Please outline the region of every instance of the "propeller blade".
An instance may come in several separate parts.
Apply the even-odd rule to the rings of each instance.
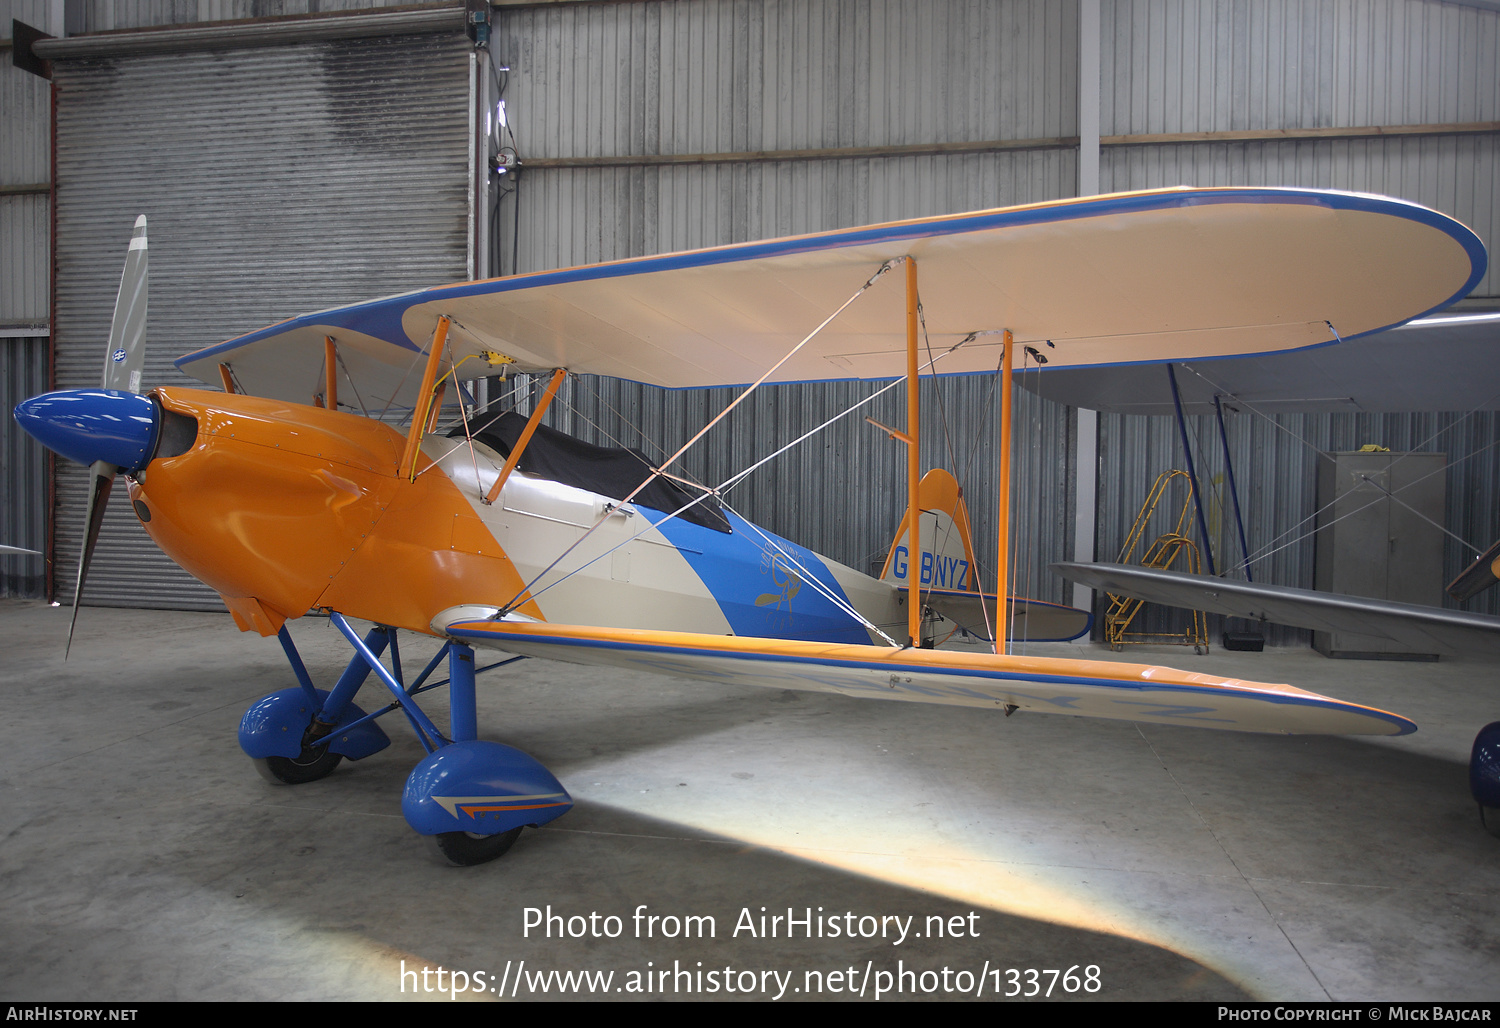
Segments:
[[[40,555],[41,551],[34,550],[20,547],[5,545],[0,545],[0,556],[29,554]]]
[[[80,555],[71,619],[65,652],[65,661],[70,649],[88,569],[100,531],[108,500],[118,468],[104,460],[91,464],[88,506],[86,513],[86,531]]]
[[[102,388],[139,393],[144,357],[148,290],[147,221],[142,214],[136,220],[133,235],[128,249],[116,302],[104,367]]]

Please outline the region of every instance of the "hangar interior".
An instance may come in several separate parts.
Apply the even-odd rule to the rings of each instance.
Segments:
[[[1366,445],[1442,456],[1438,505],[1424,514],[1448,583],[1500,534],[1500,75],[1500,2],[1433,0],[712,0],[389,5],[323,0],[0,0],[6,57],[0,70],[0,383],[6,408],[48,389],[95,387],[133,218],[150,217],[152,277],[144,380],[150,385],[196,384],[173,365],[180,355],[294,315],[424,287],[906,219],[1166,186],[1289,186],[1382,194],[1429,206],[1471,227],[1492,254],[1479,284],[1445,312],[1297,365],[1298,355],[1179,366],[1181,419],[1160,365],[1079,373],[1030,368],[1016,393],[1017,457],[1011,505],[1018,593],[1102,610],[1101,601],[1047,569],[1052,562],[1115,560],[1157,475],[1196,460],[1204,551],[1262,583],[1318,588],[1319,464]],[[396,797],[421,748],[409,739],[318,782],[279,791],[255,776],[232,738],[246,705],[289,680],[279,647],[233,627],[218,596],[159,552],[119,497],[106,512],[70,657],[62,657],[88,499],[87,469],[52,456],[5,418],[0,542],[42,552],[0,558],[6,650],[0,907],[8,930],[0,990],[8,999],[436,998],[401,975],[417,965],[520,981],[520,969],[646,971],[796,971],[793,998],[850,998],[854,972],[1007,969],[1101,969],[1102,987],[1066,999],[1496,999],[1500,972],[1500,849],[1477,819],[1464,777],[1475,732],[1496,717],[1493,658],[1470,654],[1426,662],[1326,659],[1303,628],[1261,625],[1265,652],[1224,652],[1213,614],[1207,655],[1176,645],[1029,644],[1035,653],[1150,662],[1306,688],[1406,714],[1421,728],[1402,739],[1256,736],[1068,717],[1016,716],[699,683],[528,660],[481,679],[481,734],[536,754],[565,781],[578,807],[484,868],[445,868],[405,826]],[[877,428],[849,418],[739,486],[735,509],[769,529],[858,570],[878,572],[906,504],[905,458]],[[592,442],[670,454],[734,398],[735,389],[673,390],[581,374],[565,382],[544,423]],[[993,375],[926,379],[923,409],[941,413],[943,439],[923,459],[961,474],[981,568],[996,564],[999,426]],[[718,482],[875,392],[878,382],[767,385],[685,460],[686,475]],[[735,927],[766,909],[939,919],[943,937],[768,938]],[[344,642],[323,618],[292,625],[314,678],[337,678]],[[620,916],[619,937],[529,929],[527,910]],[[715,917],[715,937],[639,936],[632,914]],[[777,979],[734,993],[676,981],[619,998],[773,998]],[[546,380],[519,376],[481,387],[530,413]],[[918,979],[891,998],[974,998]],[[1184,632],[1185,613],[1148,607],[1148,631]],[[899,390],[867,408],[881,425],[902,423]],[[1500,589],[1460,607],[1500,615]]]

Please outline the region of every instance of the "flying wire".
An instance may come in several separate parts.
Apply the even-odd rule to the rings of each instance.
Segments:
[[[1360,506],[1336,517],[1324,524],[1316,527],[1312,532],[1300,535],[1279,546],[1259,550],[1239,567],[1262,560],[1281,550],[1297,544],[1340,521],[1383,501],[1383,497],[1377,497]],[[1452,465],[1445,465],[1415,479],[1400,488],[1405,490],[1437,474],[1447,472],[1460,461]],[[1327,507],[1326,506],[1301,520],[1297,525],[1271,540],[1273,544],[1312,520]],[[1461,458],[1466,461],[1482,454],[1500,444],[1500,438]]]
[[[726,503],[725,507],[738,516],[799,573],[804,581],[811,585],[821,594],[836,606],[860,622],[868,629],[876,632],[892,647],[903,648],[895,640],[857,610],[843,597],[838,595],[815,575],[810,572],[775,539],[769,535],[765,531],[746,519]]]
[[[424,474],[458,449],[467,445],[474,453],[473,439],[466,434],[466,438],[455,443],[430,465],[418,473],[417,477]],[[485,410],[514,396],[520,392],[522,385],[517,385],[508,393],[490,400],[474,410],[473,414],[477,415]]]
[[[631,502],[650,482],[675,461],[762,384],[838,316],[869,289],[896,264],[898,260],[890,260],[882,264],[869,279],[842,304],[751,385],[744,390],[726,407],[648,476],[620,501],[621,505]],[[530,590],[532,586],[561,562],[599,527],[611,514],[606,510],[581,537],[568,547],[505,605],[505,611]]]
[[[335,346],[334,353],[341,369],[354,392],[362,413],[365,417],[369,417],[369,412],[364,402],[357,386],[345,363],[342,352]]]
[[[609,511],[566,551],[534,577],[501,609],[509,611],[523,597],[534,599],[620,547],[636,540],[667,520],[679,516],[711,495],[725,503],[723,494],[759,468],[903,383],[904,379],[898,378],[789,443],[727,479],[719,486],[705,491],[655,525],[651,525],[581,565],[534,593],[529,591],[611,513],[618,505]],[[937,355],[922,370],[926,370],[976,337],[974,333]]]
[[[1382,501],[1377,498],[1306,533],[1297,534],[1299,530],[1329,509],[1333,501],[1318,508],[1291,527],[1276,536],[1236,565],[1224,570],[1243,570],[1279,552],[1304,540],[1344,518]],[[1331,455],[1225,388],[1190,365],[1180,365],[1235,403],[1245,408],[1323,458],[1331,459]],[[1436,430],[1414,446],[1409,452],[1418,452],[1444,434],[1453,430],[1500,397],[1499,391],[1466,413],[1452,423]],[[1454,465],[1447,465],[1402,486],[1398,493]],[[1497,445],[1493,442],[1461,459],[1467,460]],[[1437,526],[1469,549],[1472,545],[1441,526]],[[1392,461],[1392,468],[1406,457],[1405,453]],[[1396,499],[1394,491],[1385,490],[1392,500]],[[1289,535],[1294,537],[1282,543]]]

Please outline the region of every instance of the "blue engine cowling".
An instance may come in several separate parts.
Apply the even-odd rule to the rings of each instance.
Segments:
[[[472,740],[453,743],[434,752],[419,763],[408,778],[402,801],[403,814],[413,830],[423,835],[463,832],[479,835],[495,835],[525,826],[540,826],[566,813],[574,804],[563,786],[542,764],[518,749],[494,742]]]
[[[102,461],[133,473],[145,466],[154,451],[162,420],[158,404],[149,397],[129,392],[103,388],[60,390],[30,398],[17,405],[14,411],[16,420],[27,432],[54,452],[85,466]]]
[[[240,723],[238,736],[241,747],[252,759],[262,760],[272,756],[294,758],[301,754],[304,735],[315,713],[301,687],[291,687],[261,698],[247,710]],[[389,738],[373,721],[352,730],[335,730],[326,748],[351,760],[358,760],[381,750],[390,744]],[[347,724],[365,716],[365,712],[351,702],[343,719]],[[320,702],[327,702],[328,692],[317,689]]]

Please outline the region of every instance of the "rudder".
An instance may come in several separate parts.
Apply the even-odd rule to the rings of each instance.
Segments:
[[[918,490],[920,559],[913,561],[910,556],[909,535],[909,511],[902,518],[880,576],[880,580],[902,586],[909,586],[910,569],[914,564],[919,570],[919,588],[976,591],[978,586],[974,563],[971,528],[966,505],[958,482],[947,470],[934,468],[922,477]]]

